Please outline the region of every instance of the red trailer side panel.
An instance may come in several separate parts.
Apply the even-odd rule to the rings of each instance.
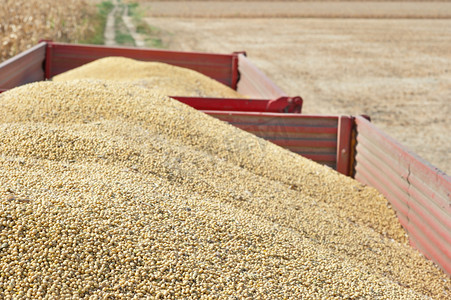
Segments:
[[[171,97],[198,110],[210,110],[233,111],[241,111],[266,112],[289,113],[300,113],[302,109],[302,99],[299,97],[283,97],[274,100],[264,99],[259,99],[241,98],[237,99],[233,98],[219,98],[197,97],[191,97],[173,96]]]
[[[191,69],[197,71],[218,81],[230,87],[235,87],[237,83],[232,81],[238,79],[237,73],[236,54],[217,54],[190,52],[184,52],[161,50],[132,48],[126,47],[110,47],[90,45],[82,45],[58,43],[48,42],[49,59],[46,68],[46,77],[49,78],[97,59],[110,56],[122,56],[144,61],[156,61]]]
[[[36,81],[45,80],[43,66],[45,57],[46,43],[41,43],[1,63],[0,64],[0,90],[6,90],[25,84]]]
[[[247,97],[258,99],[272,99],[271,107],[265,111],[301,113],[302,101],[301,97],[289,97],[245,57],[242,51],[229,54],[218,54],[194,52],[186,52],[150,49],[145,49],[125,47],[110,47],[95,45],[68,44],[45,41],[38,45],[0,64],[0,92],[23,84],[46,79],[50,79],[54,76],[98,59],[109,56],[122,56],[144,61],[156,61],[191,69],[201,73],[226,85],[238,91]],[[280,108],[281,102],[288,98],[291,105]]]
[[[239,54],[238,57],[239,63],[238,68],[239,66],[240,79],[238,83],[237,91],[242,94],[257,98],[264,98],[273,99],[281,97],[288,96],[256,67],[248,60],[244,54]]]
[[[235,126],[267,140],[287,149],[319,163],[327,165],[335,169],[336,167],[337,147],[338,117],[320,116],[309,116],[297,114],[264,113],[250,112],[243,112],[205,111],[207,114],[227,122]]]
[[[412,245],[418,249],[427,257],[435,262],[447,273],[451,275],[451,178],[402,146],[362,117],[356,117],[357,140],[356,153],[355,178],[363,183],[374,186],[388,199],[397,212],[398,217],[408,233]]]

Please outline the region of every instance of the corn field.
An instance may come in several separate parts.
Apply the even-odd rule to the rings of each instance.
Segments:
[[[76,42],[82,40],[94,30],[90,25],[89,21],[89,17],[96,12],[94,6],[88,4],[86,0],[2,0],[0,7],[0,62],[15,55],[20,52],[25,50],[36,44],[42,39],[51,39],[56,41],[69,42]]]

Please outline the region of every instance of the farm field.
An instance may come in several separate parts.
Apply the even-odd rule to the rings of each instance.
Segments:
[[[447,2],[413,1],[326,1],[210,1],[139,1],[149,9],[151,16],[166,17],[172,16],[199,17],[240,17],[244,18],[265,17],[303,17],[326,18],[336,17],[343,18],[451,18],[451,3]]]
[[[286,2],[232,2],[221,1],[149,2],[141,1],[141,5],[147,9],[148,23],[161,29],[168,49],[226,53],[245,50],[249,58],[275,82],[290,95],[301,95],[304,99],[304,114],[368,114],[377,126],[435,166],[449,174],[451,173],[451,121],[449,117],[451,110],[451,20],[441,16],[451,14],[450,3],[440,2],[399,2],[410,15],[414,10],[420,14],[415,17],[397,18],[393,17],[379,18],[317,17],[313,18],[279,17],[285,7],[287,14],[296,14]],[[316,8],[326,9],[323,3],[288,2],[292,5],[310,5],[312,11]],[[363,2],[347,2],[346,7],[365,7]],[[279,9],[261,19],[254,16],[270,12],[268,7]],[[388,7],[396,2],[375,2],[371,4]],[[242,14],[238,17],[232,17],[238,9]],[[431,17],[432,11],[440,11],[436,17]]]

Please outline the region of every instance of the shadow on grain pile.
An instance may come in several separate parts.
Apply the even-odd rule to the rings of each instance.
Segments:
[[[375,191],[329,169],[204,114],[152,90],[125,83],[91,80],[35,83],[14,89],[0,95],[0,162],[1,206],[0,267],[2,272],[3,296],[21,294],[35,297],[50,294],[79,297],[98,296],[196,298],[203,296],[265,298],[298,297],[329,298],[422,298],[426,295],[445,298],[449,284],[447,277],[406,243],[405,234],[385,199]],[[28,202],[14,201],[27,198]]]

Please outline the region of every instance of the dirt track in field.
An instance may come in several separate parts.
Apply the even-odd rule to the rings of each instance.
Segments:
[[[226,53],[245,49],[249,58],[277,84],[290,95],[300,95],[305,99],[304,114],[369,114],[376,125],[428,161],[451,175],[451,50],[451,19],[376,19],[330,18],[238,18],[148,17],[148,23],[162,29],[169,49]],[[233,7],[233,2],[228,6],[216,6],[209,1],[202,10],[210,9],[212,14],[220,9],[225,15],[227,7]],[[261,3],[249,2],[254,9],[254,14],[267,9],[263,8],[268,2]],[[177,2],[181,5],[200,11],[192,2]],[[150,9],[149,14],[156,13]],[[152,2],[150,8],[156,3]]]

